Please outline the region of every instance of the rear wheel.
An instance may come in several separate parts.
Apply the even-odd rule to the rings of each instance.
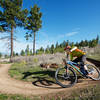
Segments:
[[[56,70],[55,77],[57,84],[58,84],[64,88],[73,86],[77,81],[77,76],[75,71],[70,67],[66,68],[68,69],[64,68],[59,68]]]
[[[89,74],[89,76],[88,77],[94,80],[100,80],[100,72],[98,68],[94,65],[90,64],[85,65],[87,66],[87,70]]]

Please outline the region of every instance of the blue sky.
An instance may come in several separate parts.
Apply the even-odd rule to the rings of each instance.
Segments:
[[[68,40],[74,42],[78,42],[85,39],[90,40],[94,38],[98,35],[100,36],[100,0],[23,0],[23,9],[26,8],[30,10],[30,7],[34,5],[34,4],[38,4],[38,5],[41,9],[42,14],[43,12],[42,21],[42,27],[38,33],[37,31],[36,40],[36,47],[37,49],[41,47],[42,45],[44,48],[48,45],[55,44],[56,42],[60,43],[64,41],[64,40]],[[29,39],[29,41],[26,41],[24,37],[26,32],[27,31],[22,28],[16,28],[15,32],[15,36],[16,36],[18,41],[16,42],[14,42],[14,51],[19,52],[21,51],[19,50],[26,48],[26,45],[29,44],[31,49],[32,49],[32,43]],[[0,41],[0,49],[1,47],[0,52],[8,52],[7,46],[5,45],[6,41]],[[0,35],[1,38],[4,35]]]

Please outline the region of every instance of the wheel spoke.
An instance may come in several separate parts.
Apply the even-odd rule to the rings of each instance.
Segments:
[[[75,71],[71,68],[67,69],[67,72],[65,68],[58,68],[55,75],[56,80],[59,85],[63,87],[68,87],[74,85],[76,83],[77,77]]]
[[[90,64],[87,65],[89,75],[88,76],[94,80],[99,80],[100,78],[100,73],[99,69],[95,66]]]

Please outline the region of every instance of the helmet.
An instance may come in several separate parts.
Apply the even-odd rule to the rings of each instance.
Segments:
[[[72,47],[70,46],[65,47],[68,49],[69,49]]]
[[[66,46],[68,47],[64,48],[64,50],[71,49],[71,46]]]

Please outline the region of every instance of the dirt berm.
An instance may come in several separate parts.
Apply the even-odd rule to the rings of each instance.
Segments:
[[[41,95],[51,93],[55,93],[61,91],[68,91],[69,94],[69,91],[76,89],[78,89],[88,86],[90,84],[96,84],[96,81],[93,81],[89,79],[85,79],[81,81],[83,82],[78,83],[74,86],[70,88],[61,88],[59,85],[55,84],[51,85],[47,87],[43,86],[35,86],[31,83],[33,82],[25,82],[17,80],[16,80],[12,78],[8,75],[8,69],[10,68],[11,64],[1,64],[0,67],[0,92],[2,93],[13,94],[17,94],[29,96],[34,95]],[[100,81],[97,81],[98,84]]]

